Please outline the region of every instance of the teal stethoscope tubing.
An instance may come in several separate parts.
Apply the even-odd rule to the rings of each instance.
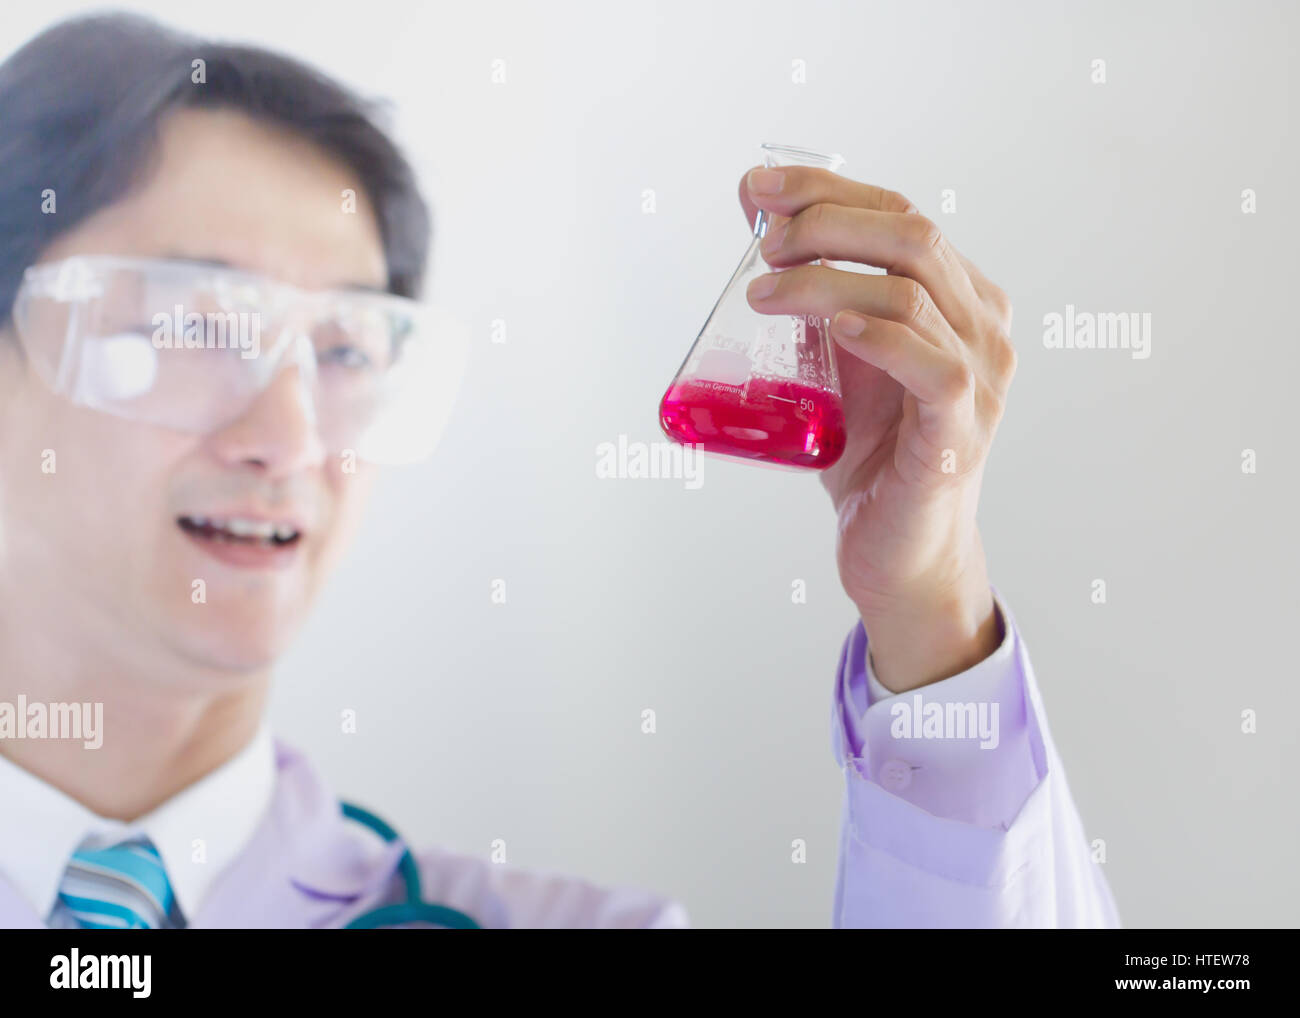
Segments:
[[[406,901],[366,912],[347,924],[344,929],[375,929],[413,923],[425,923],[452,929],[480,929],[479,924],[466,914],[446,906],[433,904],[422,900],[421,883],[417,865],[408,847],[401,857],[399,868],[405,887]],[[342,815],[369,828],[389,843],[401,840],[396,831],[379,817],[352,803],[341,802]]]

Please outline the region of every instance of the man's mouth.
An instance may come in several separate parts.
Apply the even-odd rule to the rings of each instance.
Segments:
[[[289,547],[297,543],[302,535],[295,525],[289,522],[280,522],[232,516],[228,517],[210,517],[198,515],[185,515],[178,518],[178,524],[182,530],[196,538],[220,544],[272,549]]]

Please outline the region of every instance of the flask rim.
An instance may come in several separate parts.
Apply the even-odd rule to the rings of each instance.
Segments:
[[[760,145],[766,167],[779,167],[795,165],[801,165],[827,169],[833,172],[844,165],[845,159],[838,153],[822,153],[799,147],[765,142]]]

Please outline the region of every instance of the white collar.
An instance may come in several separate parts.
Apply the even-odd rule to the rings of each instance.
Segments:
[[[89,838],[93,845],[109,844],[140,833],[150,838],[162,858],[181,913],[188,919],[194,918],[213,882],[247,845],[270,804],[275,782],[275,754],[269,728],[264,720],[251,742],[226,762],[137,821],[130,824],[100,816],[0,755],[0,808],[5,816],[6,833],[0,840],[0,870],[41,917],[48,916],[56,903],[58,889],[71,854]]]

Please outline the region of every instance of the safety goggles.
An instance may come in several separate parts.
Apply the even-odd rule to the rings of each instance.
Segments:
[[[192,433],[212,433],[238,420],[285,369],[296,365],[303,407],[329,453],[349,453],[375,463],[410,463],[428,456],[437,444],[464,375],[469,335],[460,320],[436,307],[393,295],[362,290],[306,291],[250,272],[186,261],[110,256],[77,256],[27,268],[12,310],[18,337],[39,375],[55,393],[80,406],[139,422]]]

